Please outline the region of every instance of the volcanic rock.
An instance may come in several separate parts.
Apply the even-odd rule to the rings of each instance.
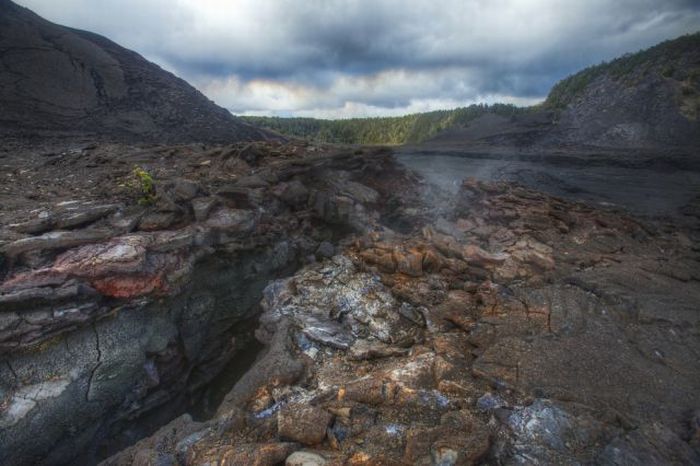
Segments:
[[[332,415],[325,410],[312,406],[307,406],[291,404],[281,409],[278,413],[277,419],[278,425],[278,433],[281,438],[284,438],[307,445],[313,445],[321,443],[326,435],[326,430],[332,419]]]
[[[244,123],[213,103],[186,82],[138,55],[97,34],[64,27],[48,22],[27,9],[7,0],[0,1],[0,52],[4,69],[0,83],[0,103],[3,109],[0,132],[5,134],[90,136],[97,135],[111,139],[174,141],[218,141],[261,140],[280,137]]]
[[[118,220],[159,210],[136,205],[136,199],[116,190],[109,195],[125,207],[71,233],[105,229],[107,238],[57,248],[40,245],[7,257],[0,293],[0,347],[8,364],[0,367],[2,388],[0,440],[4,462],[72,461],[88,442],[109,443],[93,432],[122,432],[155,410],[167,413],[172,400],[202,388],[236,356],[237,343],[253,333],[266,347],[203,422],[182,418],[112,457],[105,464],[130,465],[137,461],[177,461],[188,464],[222,461],[278,463],[311,443],[328,463],[367,464],[507,464],[525,459],[543,463],[697,462],[695,431],[688,431],[698,399],[695,326],[700,295],[693,232],[654,227],[651,220],[564,200],[508,183],[466,182],[458,193],[414,189],[417,181],[382,154],[317,153],[270,144],[279,157],[257,145],[255,174],[246,161],[234,174],[207,168],[236,158],[241,147],[148,149],[159,159],[162,150],[188,153],[189,161],[177,156],[166,166],[152,164],[141,149],[137,156],[162,186],[175,179],[198,179],[196,196],[183,204],[209,198],[207,193],[227,192],[196,218],[189,211],[165,230],[125,232],[112,226]],[[27,188],[21,183],[0,212],[12,224],[33,217],[12,209]],[[290,204],[279,197],[293,178],[308,190],[308,199]],[[44,236],[0,229],[3,248]],[[369,192],[351,183],[358,183],[401,206],[400,220],[388,214]],[[40,209],[57,218],[56,196],[38,190]],[[83,434],[67,438],[60,427],[67,419]],[[449,202],[450,212],[436,212],[434,200]],[[242,325],[261,309],[256,329]],[[403,219],[415,223],[411,228],[391,229]],[[51,419],[37,432],[33,419]],[[240,187],[235,181],[256,175],[245,183],[256,187]],[[330,237],[328,252],[315,254]],[[77,186],[98,197],[95,187]],[[99,146],[93,152],[116,150]]]

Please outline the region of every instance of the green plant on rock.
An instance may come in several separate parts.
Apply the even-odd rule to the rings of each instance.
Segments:
[[[154,204],[156,199],[156,192],[154,180],[151,174],[139,166],[135,166],[132,172],[132,179],[127,184],[128,187],[134,191],[138,197],[138,205],[148,206]]]

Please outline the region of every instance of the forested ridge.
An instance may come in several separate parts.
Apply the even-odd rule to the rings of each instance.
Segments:
[[[664,42],[633,54],[627,54],[611,61],[588,67],[563,79],[553,86],[543,103],[530,107],[520,107],[510,104],[477,104],[450,110],[442,110],[395,117],[357,118],[333,120],[293,117],[241,117],[256,126],[270,129],[286,135],[320,142],[350,144],[401,144],[422,142],[449,128],[464,126],[475,119],[489,113],[509,117],[542,110],[558,112],[563,110],[581,96],[587,87],[598,78],[606,75],[629,86],[634,86],[650,72],[680,82],[682,87],[682,100],[681,105],[683,113],[693,118],[699,114],[700,100],[696,89],[700,86],[700,63],[687,62],[696,55],[692,51],[700,49],[700,32]]]
[[[331,120],[308,118],[254,117],[243,117],[248,123],[276,131],[286,135],[322,142],[352,144],[394,144],[417,143],[428,139],[444,130],[457,125],[464,125],[478,117],[488,113],[493,113],[505,116],[511,116],[525,112],[530,109],[507,104],[476,104],[467,107],[406,115],[399,117],[355,118],[351,119]]]

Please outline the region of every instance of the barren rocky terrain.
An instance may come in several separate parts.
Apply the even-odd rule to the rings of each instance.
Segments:
[[[19,142],[6,148],[0,159],[6,179],[1,194],[2,303],[0,439],[2,463],[211,464],[510,464],[520,463],[687,464],[699,461],[698,311],[700,300],[697,210],[686,210],[685,221],[635,216],[621,209],[555,197],[510,181],[466,181],[446,190],[402,166],[387,150],[338,148],[292,143],[263,143],[228,145],[125,145],[121,144],[27,145]],[[135,165],[151,175],[156,185],[152,205],[138,205],[143,193],[132,185]],[[252,334],[265,346],[257,356],[246,356]],[[250,367],[229,365],[238,358],[254,361]],[[220,373],[236,372],[222,382]]]
[[[290,125],[299,129],[344,126],[373,136],[391,134],[398,142],[430,140],[416,146],[386,147],[330,145],[293,139],[244,123],[175,76],[101,36],[52,24],[8,0],[0,0],[0,463],[4,465],[255,465],[318,466],[323,465],[700,464],[700,173],[698,115],[700,64],[695,33],[578,73],[557,84],[541,107],[481,106],[395,118],[318,124],[305,118]]]

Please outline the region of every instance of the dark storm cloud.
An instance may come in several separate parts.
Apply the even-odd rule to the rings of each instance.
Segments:
[[[428,1],[370,0],[102,0],[98,10],[93,0],[19,0],[23,4],[54,21],[99,32],[161,64],[194,83],[217,102],[237,112],[253,112],[341,116],[398,113],[480,101],[505,100],[524,104],[543,97],[555,81],[581,68],[700,28],[700,0],[590,0],[583,2],[556,0],[439,0]]]

